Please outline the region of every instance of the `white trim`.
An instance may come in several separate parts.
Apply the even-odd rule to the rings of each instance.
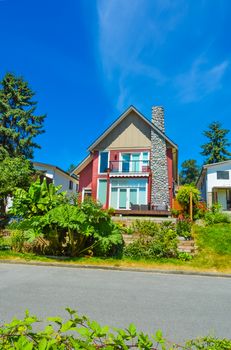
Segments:
[[[84,200],[85,190],[88,190],[92,192],[92,188],[83,187],[82,190],[82,203]]]

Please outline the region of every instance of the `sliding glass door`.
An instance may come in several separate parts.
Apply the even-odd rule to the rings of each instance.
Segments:
[[[147,199],[147,191],[148,183],[147,179],[111,179],[110,190],[110,207],[117,209],[127,209],[125,210],[131,209],[131,205],[136,205],[147,204],[148,200]]]

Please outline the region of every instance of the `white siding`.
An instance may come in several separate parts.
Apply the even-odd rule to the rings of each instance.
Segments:
[[[220,164],[212,166],[207,168],[207,192],[212,192],[212,189],[217,187],[218,188],[227,188],[231,187],[231,162],[224,164]],[[229,171],[229,178],[228,180],[222,179],[217,179],[217,171]]]

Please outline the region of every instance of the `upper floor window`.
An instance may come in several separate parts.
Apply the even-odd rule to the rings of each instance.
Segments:
[[[229,179],[229,171],[217,171],[217,179]]]
[[[100,152],[99,163],[99,173],[105,173],[107,172],[108,164],[108,160],[109,156],[107,151],[103,151],[105,152]]]

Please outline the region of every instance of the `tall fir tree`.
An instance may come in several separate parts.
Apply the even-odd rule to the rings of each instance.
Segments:
[[[34,93],[28,86],[28,83],[21,77],[17,77],[10,73],[7,73],[0,83],[0,153],[7,153],[11,157],[23,156],[28,159],[33,158],[33,148],[41,148],[38,144],[34,142],[34,138],[38,135],[44,132],[43,125],[45,115],[37,116],[34,113],[38,102],[32,101]]]
[[[219,122],[214,122],[209,125],[209,130],[208,130],[203,133],[209,140],[209,141],[200,147],[204,150],[201,153],[202,155],[207,157],[205,161],[206,164],[210,164],[219,162],[231,159],[231,153],[226,149],[231,145],[230,143],[226,137],[226,136],[229,132],[229,130],[227,129],[223,129],[221,123]]]
[[[181,185],[190,184],[195,184],[199,175],[199,167],[197,164],[196,160],[192,159],[188,159],[190,160],[185,160],[181,165],[181,170],[179,176],[180,183]]]

